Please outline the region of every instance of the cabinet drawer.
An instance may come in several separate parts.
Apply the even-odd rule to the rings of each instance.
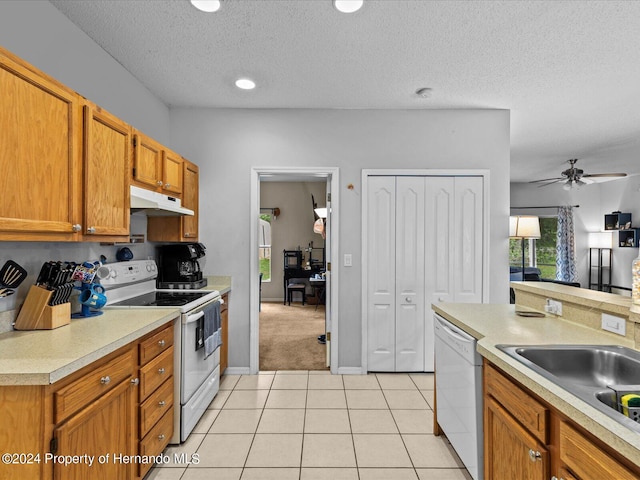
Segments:
[[[507,378],[495,368],[488,364],[485,364],[485,393],[492,396],[510,412],[525,427],[539,440],[544,444],[548,444],[548,420],[549,410],[542,404],[533,398],[524,390]]]
[[[161,353],[173,345],[173,325],[171,324],[166,328],[139,343],[139,347],[140,365],[144,365]]]
[[[577,477],[585,479],[603,479],[632,480],[638,478],[637,474],[627,469],[617,461],[606,453],[589,439],[566,422],[560,422],[560,459]]]
[[[173,407],[173,390],[174,388],[173,377],[171,377],[166,381],[140,405],[140,438],[144,437],[148,432],[163,415]]]
[[[166,380],[173,375],[173,346],[172,346],[144,366],[140,368],[140,401],[142,402]]]
[[[133,376],[135,363],[133,349],[111,360],[64,387],[54,393],[54,423],[59,423],[73,413],[109,391],[127,378]]]
[[[141,456],[156,456],[164,450],[173,434],[173,411],[171,408],[140,442],[139,452]],[[151,464],[140,464],[140,477],[143,477],[146,473],[153,465]]]

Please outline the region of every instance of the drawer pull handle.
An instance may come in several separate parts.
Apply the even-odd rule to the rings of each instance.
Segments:
[[[139,378],[135,378],[131,379],[131,384],[135,385],[139,385]]]
[[[165,348],[164,347],[166,343],[165,340],[160,340],[158,343],[158,344],[161,348]]]
[[[165,368],[159,368],[158,371],[159,374],[161,375],[165,373]]]
[[[167,403],[163,400],[162,400],[158,402],[158,404],[160,407],[164,407],[166,404]]]
[[[110,383],[111,380],[109,376],[103,376],[105,377],[101,377],[100,382],[101,384],[105,385],[109,383]]]
[[[159,440],[163,440],[165,439],[165,435],[164,434],[160,434],[158,437]]]
[[[541,460],[541,456],[542,457],[541,453],[532,449],[530,449],[529,452],[529,456],[532,462],[534,462],[537,460]]]

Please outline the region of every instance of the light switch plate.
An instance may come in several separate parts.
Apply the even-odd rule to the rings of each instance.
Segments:
[[[344,254],[344,266],[346,267],[350,267],[353,265],[352,260],[352,254]]]
[[[624,336],[626,335],[626,322],[624,318],[611,315],[610,314],[602,313],[601,320],[601,329]]]

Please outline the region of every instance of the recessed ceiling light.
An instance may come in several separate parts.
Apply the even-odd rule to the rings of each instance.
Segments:
[[[335,8],[339,11],[343,13],[353,13],[360,9],[363,5],[363,0],[334,0],[333,4]]]
[[[255,88],[256,86],[255,82],[247,78],[241,78],[237,80],[236,80],[235,84],[238,88],[246,90],[250,90]]]
[[[196,8],[204,12],[210,13],[218,11],[221,5],[220,0],[190,0],[191,4]]]

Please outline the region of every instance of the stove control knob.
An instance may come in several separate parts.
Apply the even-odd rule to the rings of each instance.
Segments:
[[[153,271],[152,270],[152,268],[150,264],[147,264],[146,266],[146,270],[149,272]]]

